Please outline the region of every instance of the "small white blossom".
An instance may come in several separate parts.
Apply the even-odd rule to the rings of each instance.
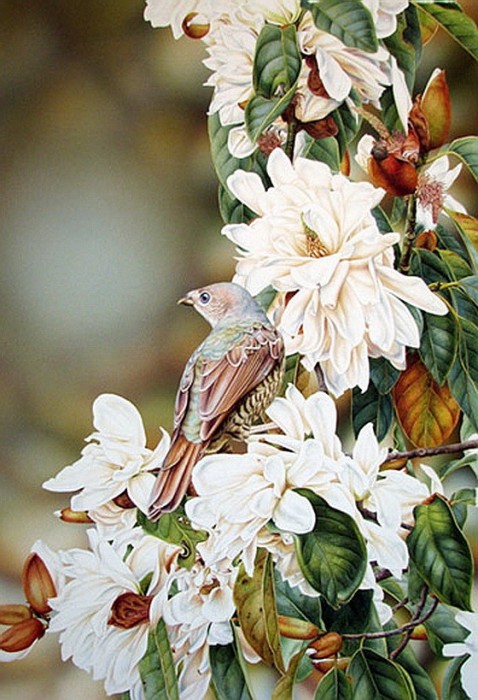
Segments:
[[[449,643],[444,645],[442,651],[443,656],[453,657],[469,655],[461,667],[460,671],[463,690],[466,692],[470,700],[474,700],[477,696],[477,678],[476,671],[478,660],[478,613],[472,612],[460,611],[455,614],[455,620],[466,629],[470,632],[463,642]]]
[[[416,218],[417,224],[422,226],[426,230],[434,230],[437,225],[439,215],[444,208],[461,213],[466,214],[466,210],[461,203],[449,194],[448,190],[453,184],[461,172],[461,164],[457,164],[454,168],[450,168],[448,157],[445,155],[438,158],[421,170],[418,176]]]
[[[59,553],[66,582],[59,592],[58,596],[50,601],[54,614],[50,623],[49,632],[60,632],[61,655],[64,661],[71,657],[76,666],[91,673],[94,680],[103,680],[107,694],[121,693],[129,690],[133,700],[143,700],[144,696],[138,669],[138,665],[146,651],[149,631],[157,625],[166,601],[171,563],[179,550],[152,536],[145,535],[125,559],[112,545],[100,538],[95,530],[88,530],[90,550],[74,549]],[[144,615],[128,627],[130,620],[111,622],[112,608],[116,600],[125,593],[141,595],[140,582],[149,574],[153,574],[144,597]]]
[[[91,512],[91,517],[102,526],[111,528],[104,533],[114,534],[133,524],[133,515],[125,515],[110,502],[125,492],[134,506],[147,513],[151,491],[155,481],[152,471],[160,467],[169,448],[170,439],[167,433],[162,429],[162,438],[154,451],[146,447],[146,437],[141,417],[134,405],[122,397],[111,394],[102,394],[93,403],[93,424],[96,430],[87,439],[88,445],[83,449],[81,458],[73,464],[62,469],[57,476],[46,481],[43,485],[45,489],[58,492],[81,491],[70,499],[72,510]]]
[[[299,351],[308,370],[320,363],[327,386],[337,396],[357,385],[364,391],[369,383],[369,357],[386,357],[397,369],[405,369],[405,347],[419,347],[419,333],[416,323],[404,302],[441,316],[448,311],[442,299],[432,293],[421,278],[403,275],[394,269],[393,245],[401,238],[398,233],[381,234],[370,211],[382,200],[384,192],[367,183],[353,183],[340,174],[334,175],[324,163],[297,158],[293,165],[279,148],[270,154],[267,169],[273,185],[267,191],[257,174],[238,170],[228,178],[228,186],[232,193],[259,216],[249,224],[231,224],[223,227],[223,233],[238,246],[239,257],[234,280],[255,294],[271,284],[278,292],[275,302],[275,319],[284,337],[288,355]]]

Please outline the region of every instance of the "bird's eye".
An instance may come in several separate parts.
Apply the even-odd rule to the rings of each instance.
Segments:
[[[206,305],[210,300],[211,297],[209,293],[205,291],[199,295],[199,301],[202,305]]]

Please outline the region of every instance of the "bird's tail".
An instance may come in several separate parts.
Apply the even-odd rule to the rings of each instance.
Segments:
[[[157,476],[153,489],[148,514],[149,520],[156,521],[164,513],[172,512],[180,504],[188,489],[191,479],[193,468],[206,449],[207,443],[192,443],[180,434],[171,446],[164,463]]]

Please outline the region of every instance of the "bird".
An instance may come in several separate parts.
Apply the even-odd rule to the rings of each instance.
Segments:
[[[220,282],[189,291],[178,303],[191,306],[209,322],[211,330],[186,363],[176,396],[174,411],[174,424],[170,447],[156,478],[152,492],[148,514],[149,521],[156,521],[165,513],[175,511],[188,491],[194,467],[205,454],[220,451],[232,439],[244,440],[254,422],[262,418],[266,409],[280,390],[284,376],[285,358],[284,344],[281,334],[271,322],[260,305],[246,289],[234,282]]]

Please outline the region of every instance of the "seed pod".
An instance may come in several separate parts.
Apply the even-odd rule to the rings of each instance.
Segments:
[[[22,580],[24,592],[27,600],[35,612],[41,615],[47,614],[51,609],[48,603],[48,599],[57,596],[56,589],[51,576],[45,564],[37,553],[30,554],[25,563],[22,574]]]
[[[0,635],[0,650],[11,653],[22,651],[26,649],[43,636],[45,632],[45,627],[39,619],[32,618],[18,623],[10,627]]]

